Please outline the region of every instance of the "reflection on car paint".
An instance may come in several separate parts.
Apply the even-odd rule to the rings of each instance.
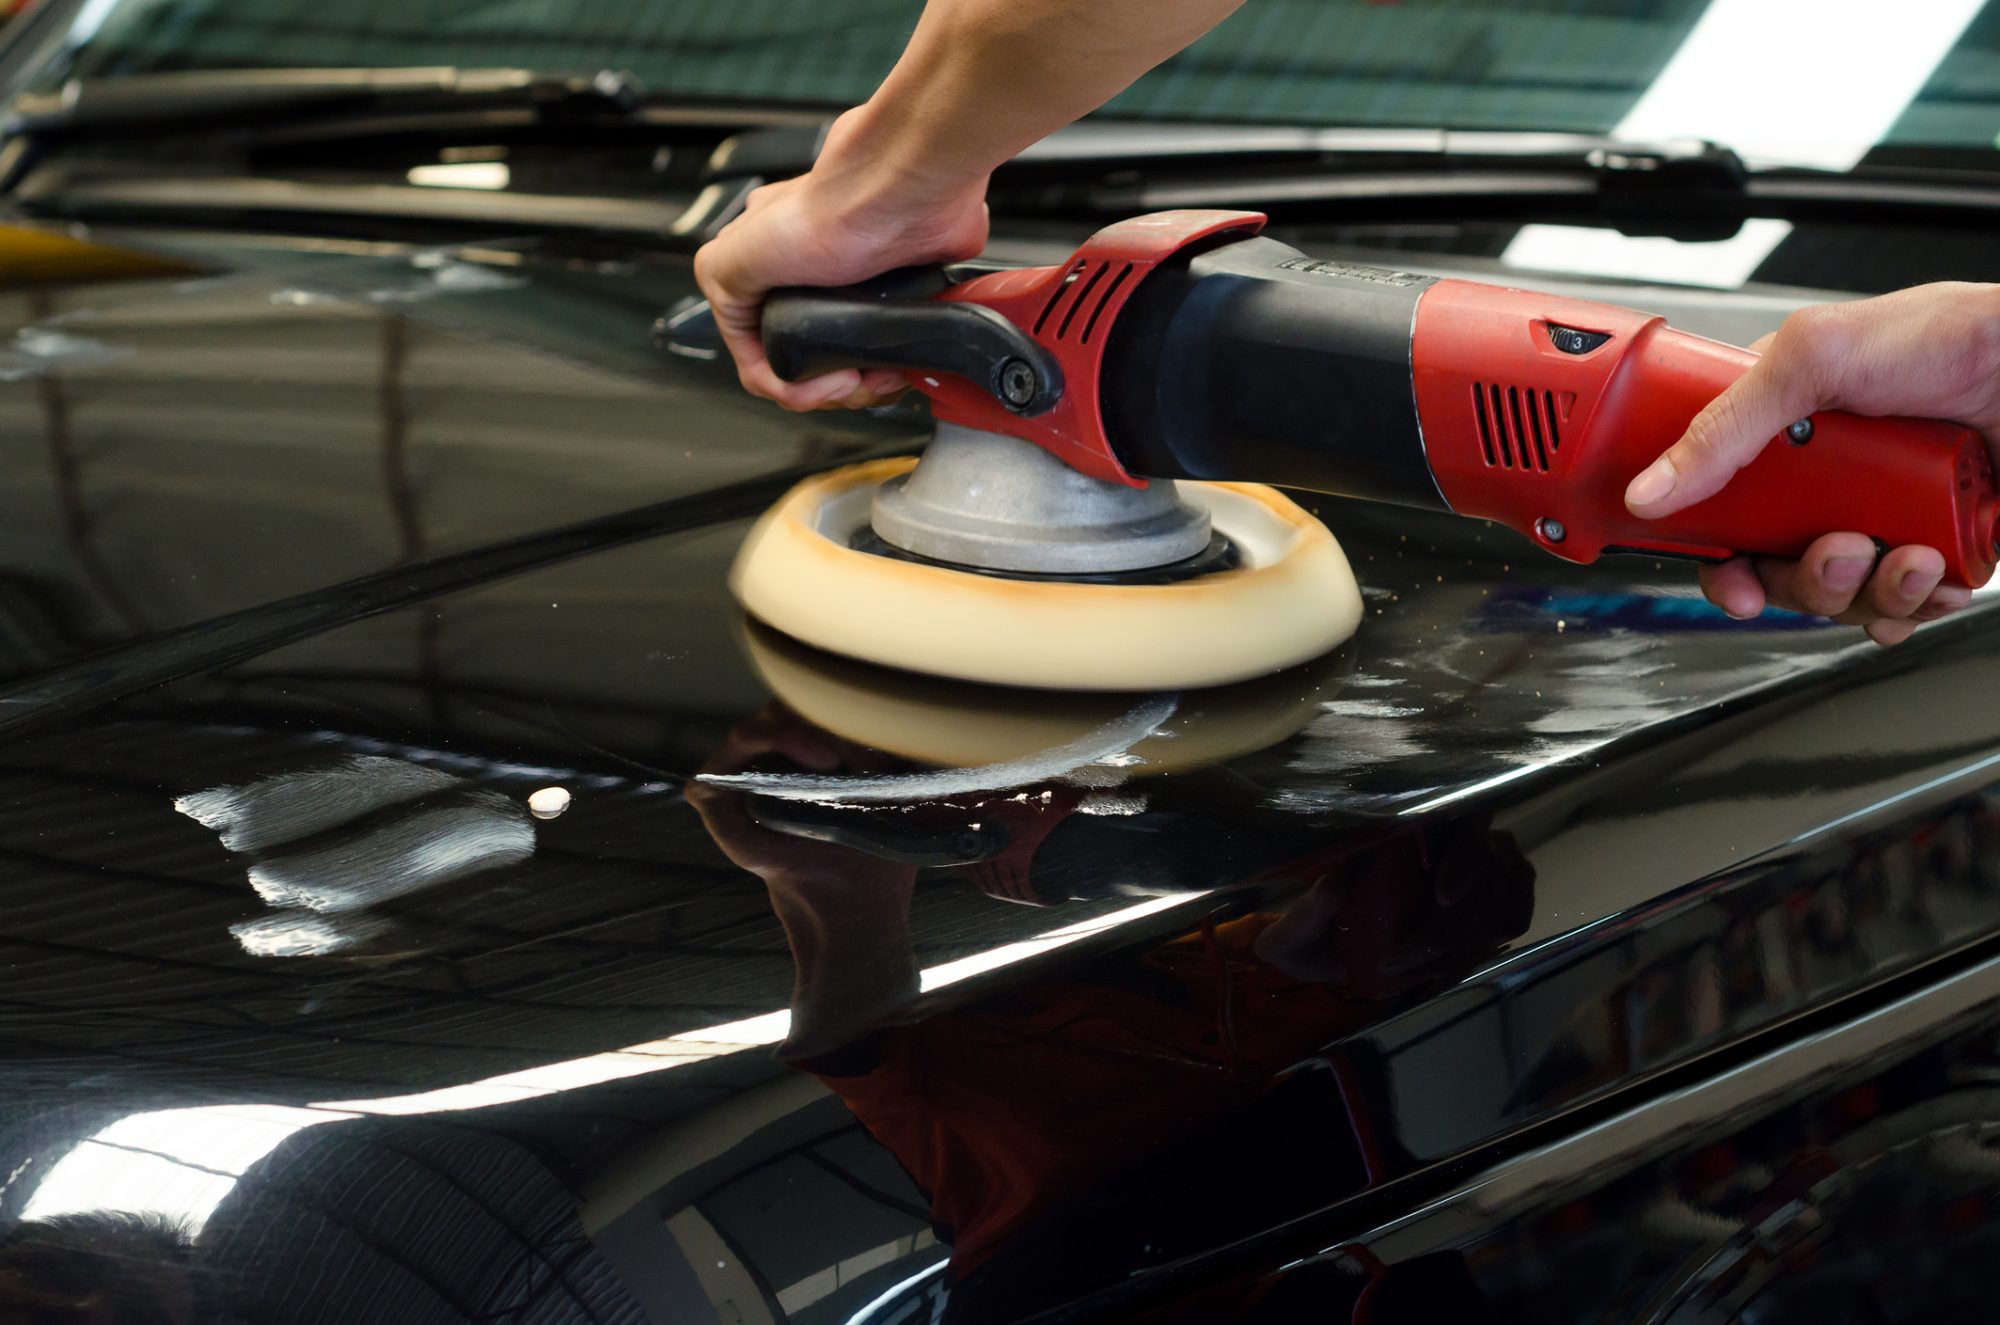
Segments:
[[[1721,630],[1736,635],[1754,632],[1842,629],[1824,618],[1780,609],[1769,609],[1749,620],[1734,618],[1692,590],[1633,593],[1582,593],[1526,588],[1509,590],[1490,596],[1468,623],[1468,630],[1501,634],[1556,633],[1560,630],[1626,630],[1644,633]]]
[[[0,392],[0,413],[26,435],[66,426],[68,506],[32,465],[0,485],[11,695],[0,761],[8,1059],[0,1091],[0,1268],[76,1215],[100,1238],[118,1209],[180,1218],[200,1236],[156,1241],[160,1277],[189,1287],[212,1317],[336,1322],[401,1317],[842,1322],[1006,1319],[1046,1307],[1112,1317],[1166,1302],[1189,1321],[1292,1320],[1368,1298],[1377,1324],[1540,1302],[1567,1319],[1630,1320],[1619,1283],[1677,1304],[1688,1265],[1762,1293],[1731,1251],[1812,1178],[1816,1138],[1909,1159],[1895,1190],[1948,1242],[1986,1226],[1978,1185],[1924,1175],[1969,1160],[1962,1123],[1919,1116],[1895,1137],[1855,1129],[1996,1072],[1990,1032],[1884,1072],[1874,1114],[1847,1083],[1802,1082],[1798,1116],[1698,1121],[1734,1149],[1667,1158],[1692,1179],[1642,1167],[1409,1257],[1313,1259],[1611,1109],[1638,1108],[1798,1025],[1944,973],[1999,944],[1990,600],[1884,654],[1844,629],[1687,629],[1586,601],[1685,588],[1685,570],[1513,563],[1469,529],[1324,503],[1369,590],[1370,615],[1336,688],[1294,687],[1270,741],[1107,790],[1056,784],[888,808],[771,801],[682,783],[774,696],[741,658],[722,576],[745,525],[797,464],[826,466],[899,435],[883,420],[797,420],[753,409],[675,358],[591,370],[587,338],[638,345],[664,297],[631,298],[531,266],[528,287],[476,296],[505,334],[460,342],[433,300],[410,306],[402,359],[378,309],[272,311],[267,296],[297,274],[174,296],[104,295],[104,338],[141,346],[136,358]],[[298,916],[261,909],[242,854],[169,804],[177,794],[332,766],[352,753],[440,769],[517,807],[552,784],[580,793],[522,860],[342,915],[395,927],[328,953],[253,956],[235,925],[281,946]],[[1050,1137],[1073,1104],[1117,1174],[1078,1190],[1045,1164],[1009,1212],[968,1194],[996,1125]],[[782,904],[831,942],[872,944],[834,968],[871,987],[812,1021]],[[702,794],[731,798],[753,847],[817,865],[776,885],[723,854],[695,812]],[[1563,631],[1479,635],[1480,604],[1514,590],[1562,600]],[[670,499],[675,518],[599,525],[502,557],[509,539]],[[955,1067],[884,1105],[869,1086],[920,1067],[935,1040]],[[317,432],[272,442],[308,395]],[[350,288],[383,288],[386,259],[362,258]],[[833,1077],[896,1144],[883,1145],[822,1077]],[[125,640],[149,651],[142,669],[105,650]],[[121,626],[110,589],[146,609]],[[927,1192],[904,1165],[951,1178]],[[440,376],[477,388],[426,397]]]
[[[131,347],[110,344],[91,338],[43,326],[24,328],[17,332],[12,347],[0,350],[0,382],[15,381],[44,376],[61,368],[95,367],[120,362],[135,353]]]
[[[1180,701],[1176,694],[1145,698],[1123,717],[1075,741],[1014,760],[968,768],[866,775],[842,775],[801,772],[744,772],[699,774],[702,780],[727,789],[755,791],[767,796],[832,804],[895,803],[1007,790],[1074,775],[1127,768],[1130,748],[1153,735],[1174,715]]]

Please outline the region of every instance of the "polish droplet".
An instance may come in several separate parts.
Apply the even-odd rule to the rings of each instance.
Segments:
[[[572,800],[571,793],[564,787],[546,787],[533,792],[528,799],[528,808],[537,819],[555,819],[566,811]]]

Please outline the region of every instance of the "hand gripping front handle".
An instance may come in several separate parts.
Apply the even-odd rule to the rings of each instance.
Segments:
[[[1000,313],[976,303],[938,301],[896,293],[912,287],[913,278],[906,274],[868,285],[828,289],[788,288],[771,293],[762,314],[762,337],[767,357],[778,376],[792,382],[842,368],[892,368],[919,374],[947,373],[968,380],[1014,414],[1031,417],[1048,411],[1061,398],[1064,384],[1061,370],[1053,355]],[[944,288],[941,277],[932,288]]]

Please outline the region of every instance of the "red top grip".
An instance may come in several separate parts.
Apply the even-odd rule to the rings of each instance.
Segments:
[[[1892,547],[1913,544],[1939,549],[1946,561],[1946,582],[1976,589],[1994,574],[2000,510],[1992,456],[1979,433],[1955,424],[1824,412],[1813,416],[1810,439],[1798,444],[1781,434],[1714,496],[1662,520],[1639,520],[1623,503],[1627,484],[1682,435],[1690,420],[1756,361],[1754,353],[1671,329],[1659,318],[1627,309],[1471,282],[1445,280],[1426,290],[1417,311],[1413,336],[1414,391],[1428,458],[1441,491],[1456,512],[1507,523],[1563,559],[1587,563],[1611,549],[1716,559],[1744,553],[1796,557],[1821,535],[1850,530]]]
[[[1098,231],[1064,264],[1054,267],[1020,269],[979,276],[946,290],[939,299],[980,303],[1008,318],[1049,350],[1061,367],[1065,383],[1061,399],[1045,414],[1026,417],[1009,412],[983,387],[948,374],[909,373],[910,384],[930,398],[935,419],[1017,436],[1037,443],[1089,476],[1142,488],[1146,480],[1126,472],[1106,437],[1099,397],[1101,370],[1109,333],[1126,301],[1152,269],[1190,245],[1225,235],[1248,237],[1261,229],[1266,217],[1251,212],[1182,210],[1132,218]]]

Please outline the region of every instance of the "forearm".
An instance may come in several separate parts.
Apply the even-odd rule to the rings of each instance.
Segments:
[[[991,171],[1031,144],[1099,107],[1153,67],[1187,46],[1235,9],[1243,0],[930,0],[904,55],[870,101],[846,118],[822,161],[821,172],[849,177],[861,193],[919,206],[981,188]]]
[[[892,398],[907,385],[896,371],[838,369],[798,383],[778,378],[761,344],[762,305],[767,292],[788,285],[845,285],[898,267],[963,260],[979,253],[987,238],[986,185],[992,171],[1024,148],[1099,106],[1230,14],[1243,0],[930,0],[902,57],[872,99],[837,119],[813,168],[803,176],[764,186],[750,194],[744,211],[696,255],[695,272],[746,389],[796,410],[870,406]]]
[[[786,933],[795,968],[790,1031],[779,1051],[784,1059],[809,1058],[839,1048],[908,1007],[919,991],[919,977],[909,939],[908,910],[915,871],[888,867],[859,871],[851,878],[804,878],[776,872],[766,879],[773,908]]]

